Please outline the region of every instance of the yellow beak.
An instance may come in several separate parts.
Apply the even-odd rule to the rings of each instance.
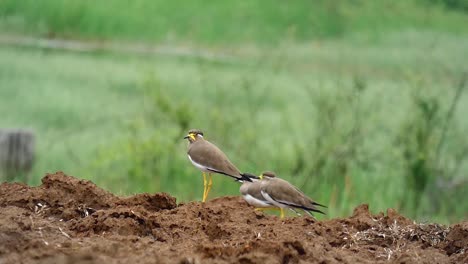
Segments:
[[[193,140],[194,142],[195,140],[195,134],[191,133],[192,134],[188,134],[188,135],[184,137],[184,139],[188,139],[189,138]]]

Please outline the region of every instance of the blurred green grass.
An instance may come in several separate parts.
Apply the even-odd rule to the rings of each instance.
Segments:
[[[396,31],[410,27],[417,30],[431,30],[454,33],[466,32],[466,13],[444,7],[443,2],[463,2],[463,0],[447,0],[441,1],[423,0],[374,1],[356,0],[338,1],[316,0],[297,0],[293,2],[261,0],[245,1],[216,1],[192,0],[188,1],[136,0],[130,2],[125,0],[114,0],[110,3],[103,1],[44,0],[40,1],[30,0],[2,0],[0,4],[1,30],[15,33],[20,32],[32,34],[78,38],[139,40],[150,41],[185,42],[209,44],[226,44],[251,43],[264,44],[279,43],[286,39],[301,41],[325,37],[332,38],[361,33],[372,38],[378,38],[390,31]]]
[[[184,201],[202,198],[202,174],[191,165],[186,156],[186,142],[182,140],[188,127],[204,129],[207,138],[222,148],[240,169],[255,173],[271,169],[300,187],[314,199],[329,206],[328,217],[349,215],[354,207],[361,203],[370,203],[372,211],[382,211],[389,207],[400,209],[406,214],[421,221],[453,222],[467,217],[468,204],[463,197],[463,188],[441,188],[437,181],[450,182],[445,169],[432,164],[435,159],[428,156],[426,164],[431,169],[429,185],[421,193],[411,189],[408,178],[412,160],[404,156],[405,150],[413,156],[433,154],[445,113],[463,75],[467,72],[468,34],[466,13],[419,1],[345,1],[340,5],[318,0],[313,8],[308,8],[311,2],[298,0],[295,4],[268,5],[265,1],[238,2],[212,2],[188,1],[182,6],[163,1],[113,1],[113,6],[103,2],[79,1],[1,1],[0,6],[0,28],[3,33],[50,35],[59,37],[185,43],[207,47],[216,45],[214,52],[229,52],[235,47],[233,59],[164,56],[160,55],[144,56],[106,52],[79,53],[42,49],[0,46],[0,101],[0,127],[32,127],[38,134],[38,159],[29,182],[37,185],[44,173],[59,170],[78,177],[91,179],[100,186],[119,194],[165,191]],[[442,153],[442,162],[451,168],[466,145],[468,98],[465,94],[460,99]],[[433,134],[424,145],[428,152],[415,153],[425,149],[412,147],[418,139],[410,125],[423,121],[412,98],[414,94],[440,104]],[[211,197],[238,193],[238,185],[225,177],[215,176]],[[460,173],[451,177],[466,179],[467,161],[462,161]],[[419,204],[413,204],[411,195],[418,196]]]

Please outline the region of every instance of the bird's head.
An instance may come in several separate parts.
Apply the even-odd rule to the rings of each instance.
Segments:
[[[269,179],[277,177],[276,176],[276,174],[274,172],[270,171],[266,171],[262,173],[259,177],[261,180],[265,179]]]
[[[197,129],[192,129],[190,130],[189,130],[187,135],[183,138],[186,139],[188,139],[189,142],[195,142],[196,140],[203,139],[203,132],[201,130]]]

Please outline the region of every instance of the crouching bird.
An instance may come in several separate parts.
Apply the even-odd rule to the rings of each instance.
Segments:
[[[240,188],[240,192],[245,201],[252,206],[256,207],[256,210],[271,209],[275,209],[277,208],[264,198],[261,192],[261,186],[260,177],[249,173],[244,173],[243,175],[251,179],[251,181],[238,180],[243,183]]]
[[[202,171],[204,189],[202,202],[205,202],[212,187],[212,173],[216,173],[231,177],[238,181],[251,181],[251,179],[243,175],[239,170],[217,146],[210,142],[204,139],[204,135],[202,131],[198,129],[191,129],[184,138],[189,142],[187,154],[190,161],[195,167]]]
[[[283,218],[285,208],[295,211],[299,209],[303,210],[312,216],[313,216],[312,212],[326,214],[316,207],[327,207],[314,201],[308,197],[296,187],[290,183],[282,179],[277,177],[275,173],[267,171],[262,173],[259,177],[249,174],[244,174],[244,177],[249,177],[252,181],[250,182],[244,181],[240,188],[240,191],[244,199],[250,204],[256,207],[257,210],[274,209],[280,210],[280,217]]]

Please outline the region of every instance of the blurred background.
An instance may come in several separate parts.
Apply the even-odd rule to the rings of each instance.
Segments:
[[[464,0],[416,0],[280,1],[258,0],[244,1],[80,0],[0,0],[0,163],[3,167],[2,181],[23,181],[37,186],[45,173],[61,170],[70,175],[91,180],[103,188],[120,195],[148,192],[169,192],[180,201],[201,200],[203,189],[201,173],[191,165],[186,156],[187,143],[182,139],[190,128],[202,129],[207,139],[217,144],[241,170],[258,174],[264,170],[271,170],[298,186],[314,199],[329,206],[327,218],[350,215],[357,204],[369,203],[373,213],[395,208],[419,221],[455,222],[468,219],[468,88],[466,83],[468,68],[468,2]],[[238,185],[225,177],[215,176],[210,197],[238,194]]]

